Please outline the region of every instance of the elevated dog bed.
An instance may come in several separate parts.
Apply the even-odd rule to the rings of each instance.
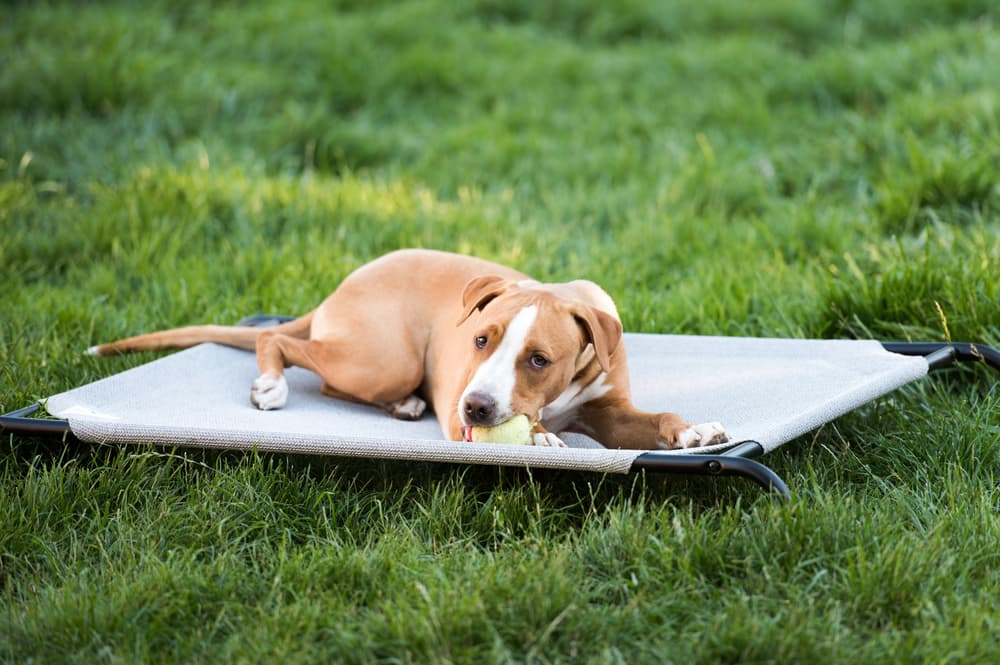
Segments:
[[[924,375],[933,368],[952,361],[983,359],[1000,369],[1000,354],[991,348],[968,345],[895,345],[869,341],[768,339],[625,334],[634,400],[638,407],[652,411],[675,410],[691,422],[722,421],[731,437],[729,444],[682,451],[608,450],[583,435],[564,434],[568,449],[443,441],[437,420],[429,413],[417,422],[396,421],[378,408],[335,400],[320,394],[320,377],[297,367],[286,370],[290,391],[287,406],[277,411],[257,411],[249,402],[249,386],[258,373],[254,353],[210,344],[199,345],[44,400],[48,412],[60,420],[28,418],[38,405],[0,417],[0,425],[15,432],[69,434],[83,441],[122,444],[149,444],[273,452],[536,467],[620,473],[636,470],[744,476],[785,495],[788,487],[770,469],[748,458],[759,456],[839,416]],[[280,320],[261,316],[243,323],[257,325]]]

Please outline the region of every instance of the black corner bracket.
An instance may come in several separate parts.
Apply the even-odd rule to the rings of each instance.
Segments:
[[[910,356],[922,356],[926,358],[931,370],[939,369],[950,365],[955,362],[972,363],[981,362],[994,369],[1000,371],[1000,351],[992,347],[973,343],[925,342],[881,342],[884,349],[890,352]]]
[[[46,418],[34,418],[30,416],[39,410],[40,405],[37,403],[0,416],[0,429],[27,435],[42,435],[47,436],[72,434],[67,420]]]
[[[754,441],[744,441],[722,454],[681,454],[659,451],[645,453],[636,458],[632,465],[632,470],[645,470],[666,473],[713,476],[735,476],[747,478],[766,490],[786,499],[790,499],[791,493],[784,481],[770,468],[749,458],[763,454],[764,450],[760,444]]]

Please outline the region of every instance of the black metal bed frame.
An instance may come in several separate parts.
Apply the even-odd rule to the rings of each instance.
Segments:
[[[632,464],[631,471],[644,470],[653,472],[709,476],[735,476],[749,479],[768,491],[786,498],[791,497],[789,488],[775,472],[754,459],[764,454],[765,450],[757,441],[746,440],[720,454],[672,454],[668,452],[653,451],[639,455]],[[991,347],[971,343],[895,342],[883,342],[882,346],[888,351],[904,355],[925,357],[932,372],[957,362],[981,362],[1000,372],[1000,351]],[[40,408],[37,403],[0,416],[0,430],[32,436],[75,438],[67,420],[30,417]],[[293,317],[275,316],[254,316],[240,321],[238,325],[265,327],[289,320]]]

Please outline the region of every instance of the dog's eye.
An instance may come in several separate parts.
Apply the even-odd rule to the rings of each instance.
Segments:
[[[487,345],[489,339],[485,336],[477,336],[475,339],[475,344],[478,349],[484,349]]]
[[[549,365],[550,361],[543,356],[539,354],[534,354],[530,357],[529,362],[532,367],[540,369],[545,367]]]

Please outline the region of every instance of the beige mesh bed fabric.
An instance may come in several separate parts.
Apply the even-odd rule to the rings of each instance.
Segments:
[[[249,386],[258,373],[253,353],[206,343],[47,399],[48,412],[67,421],[74,436],[88,442],[134,443],[397,459],[505,465],[627,473],[643,451],[608,450],[581,435],[565,435],[569,449],[446,442],[432,414],[414,423],[392,419],[376,408],[338,401],[321,395],[319,377],[295,367],[288,370],[290,393],[285,409],[259,412],[248,402]],[[730,444],[691,451],[653,453],[668,456],[715,452],[744,441],[757,441],[766,452],[928,372],[928,360],[887,352],[879,342],[738,338],[626,334],[634,400],[641,409],[676,411],[692,422],[722,421],[732,437]]]

